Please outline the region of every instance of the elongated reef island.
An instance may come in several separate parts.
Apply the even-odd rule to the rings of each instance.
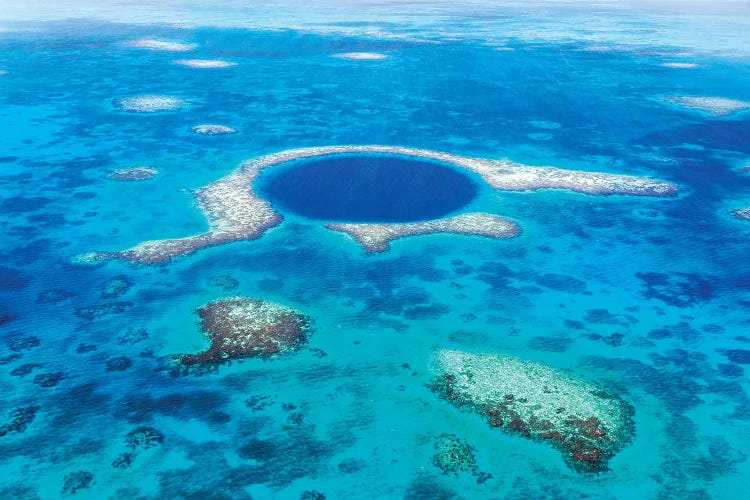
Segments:
[[[625,195],[659,197],[671,197],[679,191],[676,185],[644,177],[521,165],[506,159],[490,159],[467,157],[441,152],[403,147],[376,145],[354,145],[293,149],[263,156],[245,162],[230,174],[194,192],[199,207],[208,219],[209,231],[181,238],[145,241],[131,248],[117,252],[93,252],[78,257],[80,263],[92,263],[112,259],[123,259],[143,264],[155,264],[192,253],[203,248],[237,241],[258,239],[268,229],[280,224],[283,219],[270,204],[256,193],[253,184],[263,170],[297,160],[336,155],[394,155],[436,161],[473,172],[492,188],[505,191],[522,192],[546,189],[560,189],[591,195]],[[507,238],[519,234],[520,230],[513,222],[491,214],[464,214],[431,221],[386,224],[355,223],[351,224],[329,224],[327,228],[352,235],[369,252],[384,251],[390,241],[405,236],[438,232],[460,233],[499,238]]]

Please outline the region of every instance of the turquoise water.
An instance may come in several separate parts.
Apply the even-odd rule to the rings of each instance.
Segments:
[[[296,498],[314,491],[331,498],[742,498],[750,472],[750,399],[748,395],[750,271],[747,261],[750,223],[733,218],[731,209],[750,206],[750,116],[747,112],[718,117],[663,102],[663,96],[715,96],[750,101],[750,50],[739,26],[746,17],[639,16],[630,11],[519,14],[518,7],[493,7],[487,16],[477,11],[373,14],[339,14],[338,22],[290,19],[285,30],[211,23],[210,9],[190,11],[187,26],[148,23],[148,10],[133,22],[91,10],[92,20],[4,23],[0,50],[0,254],[0,498]],[[681,187],[675,198],[582,195],[556,190],[519,194],[482,188],[466,209],[508,216],[522,228],[520,237],[504,240],[437,234],[397,240],[385,254],[368,255],[348,237],[291,211],[260,239],[214,247],[153,267],[115,261],[93,266],[76,265],[75,257],[86,252],[123,250],[145,240],[187,236],[208,228],[190,192],[227,174],[245,160],[288,149],[335,144],[387,144],[562,168],[653,176]],[[435,351],[443,349],[508,354],[570,372],[615,393],[634,407],[635,436],[600,475],[577,473],[549,446],[493,429],[485,421],[452,406],[429,390]],[[315,330],[306,349],[285,357],[237,361],[203,375],[175,375],[164,368],[163,357],[207,348],[195,310],[211,301],[236,294],[286,304],[315,319]],[[478,469],[492,477],[482,482],[470,473],[445,474],[433,464],[435,439],[448,432],[472,445]],[[187,101],[179,111],[128,113],[116,109],[116,100],[139,95],[166,95]],[[197,44],[191,52],[178,53],[131,48],[126,42],[143,37]],[[114,169],[146,165],[160,171],[152,180],[119,183],[107,175]],[[226,59],[237,66],[201,70],[173,64],[174,59]],[[202,137],[190,129],[205,122],[231,126],[237,134]],[[150,446],[130,447],[128,435],[144,425],[158,431]],[[382,52],[388,59],[366,61],[331,57],[346,52]],[[660,66],[671,61],[697,64],[688,69]]]

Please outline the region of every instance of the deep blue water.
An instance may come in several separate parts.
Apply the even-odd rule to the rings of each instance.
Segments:
[[[478,186],[468,176],[447,165],[434,162],[389,155],[346,155],[295,161],[286,168],[270,170],[258,183],[259,192],[282,212],[287,210],[312,219],[359,222],[402,222],[428,220],[442,217],[457,211],[470,203],[477,196]]]
[[[704,46],[707,41],[747,37],[730,19],[700,18],[682,45],[665,34],[686,31],[681,16],[665,16],[657,23],[635,14],[548,19],[526,25],[526,33],[567,21],[556,39],[512,36],[527,18],[503,17],[431,18],[430,33],[400,23],[373,26],[391,36],[284,29],[179,28],[167,25],[90,22],[41,23],[0,31],[0,123],[0,498],[59,498],[79,484],[74,498],[296,498],[313,489],[331,498],[645,498],[666,499],[743,498],[750,473],[750,396],[748,392],[750,269],[747,262],[750,224],[732,218],[730,209],[750,205],[748,112],[718,118],[663,103],[660,96],[701,95],[750,100],[748,52]],[[523,229],[520,237],[502,241],[445,235],[421,236],[394,242],[389,252],[371,257],[346,236],[325,230],[320,222],[284,211],[285,222],[259,239],[207,249],[163,265],[139,266],[120,261],[94,266],[75,265],[74,257],[88,251],[125,249],[144,240],[191,235],[207,228],[189,192],[225,175],[246,160],[290,148],[375,142],[540,165],[654,176],[682,187],[676,198],[597,197],[558,191],[503,193],[481,188],[467,209],[510,217]],[[428,388],[433,352],[443,348],[509,354],[562,369],[602,385],[634,406],[634,440],[610,462],[611,471],[595,476],[572,472],[553,448],[504,433],[438,399]],[[228,294],[255,297],[293,306],[314,318],[317,326],[308,349],[282,359],[240,361],[203,376],[172,376],[159,358],[205,349],[195,309]],[[434,438],[444,433],[454,433],[474,447],[478,466],[493,477],[480,485],[472,474],[445,475],[433,465]],[[149,114],[123,113],[112,107],[113,100],[139,94],[164,94],[190,101],[181,111]],[[177,54],[128,48],[124,42],[144,36],[196,43],[195,51]],[[161,172],[150,181],[119,183],[106,176],[110,169],[150,164]],[[142,425],[162,433],[161,444],[133,453],[127,435]],[[221,58],[239,63],[230,69],[197,70],[172,63],[187,58]],[[238,134],[207,137],[189,131],[202,122],[236,127]],[[381,51],[391,57],[380,61],[349,61],[331,55],[350,51]],[[665,68],[662,62],[695,62],[694,69]],[[636,33],[637,44],[620,43],[617,33]],[[617,42],[609,52],[600,51],[602,40]]]

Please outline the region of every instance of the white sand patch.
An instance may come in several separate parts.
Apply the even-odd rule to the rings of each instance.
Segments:
[[[668,62],[666,63],[662,63],[661,66],[664,67],[670,68],[687,69],[691,69],[699,67],[699,65],[694,63],[672,62]]]
[[[665,97],[663,100],[686,108],[702,111],[714,116],[724,116],[750,109],[750,102],[721,97],[686,96]]]
[[[173,63],[180,65],[192,68],[203,69],[213,69],[226,68],[230,67],[237,66],[237,63],[226,61],[220,60],[198,59],[186,59],[182,60],[177,60]]]
[[[222,125],[212,124],[203,124],[191,128],[192,132],[203,135],[226,135],[233,134],[237,132],[236,130],[230,127]]]
[[[186,52],[195,49],[198,45],[187,43],[153,39],[136,39],[138,40],[133,40],[126,43],[129,47],[135,48],[139,48],[158,51],[181,52]]]
[[[383,60],[388,58],[389,56],[385,54],[380,53],[364,52],[350,52],[348,53],[342,53],[334,54],[333,58],[334,57],[342,59],[355,60]]]
[[[187,103],[182,99],[174,97],[158,95],[142,95],[140,96],[135,96],[119,99],[114,102],[115,106],[123,111],[137,113],[151,113],[169,111],[174,111],[182,109]]]

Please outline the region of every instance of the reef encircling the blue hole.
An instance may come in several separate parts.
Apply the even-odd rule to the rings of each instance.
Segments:
[[[112,259],[122,259],[144,264],[157,264],[209,247],[237,241],[258,239],[269,229],[280,224],[284,219],[264,197],[259,195],[256,184],[262,172],[266,169],[300,161],[332,161],[354,155],[361,157],[390,157],[405,158],[409,165],[424,163],[444,168],[471,185],[471,178],[450,169],[463,169],[477,175],[490,188],[501,191],[523,192],[556,189],[596,196],[619,195],[658,197],[674,197],[680,189],[676,185],[646,177],[525,165],[508,160],[468,157],[442,152],[395,146],[371,145],[348,145],[292,149],[259,157],[246,162],[230,174],[196,191],[197,204],[209,220],[209,231],[181,238],[145,241],[127,250],[116,252],[93,252],[77,256],[74,261],[79,264],[93,264]],[[377,224],[377,220],[361,222],[353,227],[328,227],[333,230],[349,233],[370,252],[387,251],[387,242],[404,236],[442,232],[506,238],[515,236],[521,232],[514,222],[488,214],[462,214],[445,219],[437,213],[431,217],[420,215],[424,222],[411,224],[400,221],[389,221],[392,225]],[[462,227],[461,217],[473,217],[473,222],[489,221],[493,227]],[[460,196],[452,200],[450,207],[459,206]],[[378,240],[371,245],[362,242],[366,239]],[[468,203],[468,189],[462,197]],[[426,197],[430,190],[422,190]]]

